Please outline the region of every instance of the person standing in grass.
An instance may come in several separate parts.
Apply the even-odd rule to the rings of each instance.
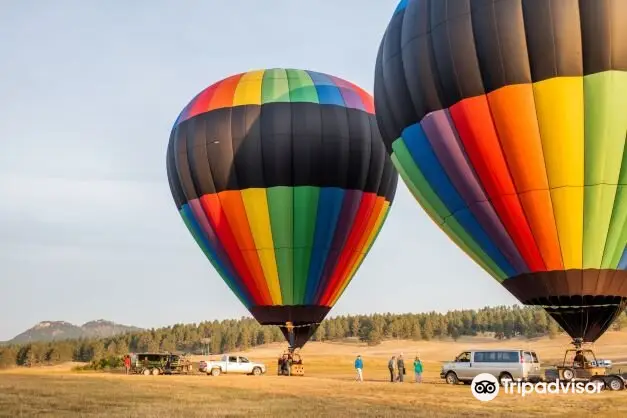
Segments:
[[[395,373],[396,361],[396,357],[394,356],[392,356],[388,363],[388,367],[390,374],[390,382],[394,383],[395,381]]]
[[[131,360],[129,355],[125,355],[124,358],[125,374],[129,374],[131,366]]]
[[[422,379],[423,365],[418,355],[416,357],[414,361],[415,383],[421,383]]]
[[[356,380],[357,381],[363,382],[363,363],[362,359],[360,355],[358,355],[355,361],[354,365],[357,373]]]
[[[405,369],[404,361],[402,353],[401,353],[397,361],[397,366],[398,380],[401,384],[404,381]]]

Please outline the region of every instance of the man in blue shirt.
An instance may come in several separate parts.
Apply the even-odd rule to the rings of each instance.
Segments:
[[[357,381],[363,382],[363,370],[362,372],[363,367],[363,363],[362,359],[360,355],[358,355],[355,361],[354,365],[357,373],[356,380]]]

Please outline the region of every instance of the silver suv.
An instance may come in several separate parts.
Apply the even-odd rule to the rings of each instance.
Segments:
[[[458,355],[454,361],[444,363],[441,370],[440,377],[450,384],[455,384],[462,382],[469,384],[474,377],[482,373],[489,373],[496,377],[503,386],[505,380],[542,381],[542,376],[539,358],[535,352],[521,349],[499,349],[495,350],[469,350]]]

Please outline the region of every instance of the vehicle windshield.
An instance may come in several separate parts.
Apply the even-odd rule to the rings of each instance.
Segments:
[[[249,360],[248,359],[244,357],[240,357],[240,361],[243,363],[249,363]]]
[[[464,352],[457,356],[456,360],[454,361],[459,362],[470,362],[470,353],[468,352]]]

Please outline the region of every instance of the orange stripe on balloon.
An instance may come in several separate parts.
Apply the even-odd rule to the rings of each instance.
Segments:
[[[355,247],[351,249],[348,260],[338,277],[340,278],[334,286],[330,286],[322,299],[322,304],[329,307],[328,303],[333,300],[334,297],[338,290],[344,287],[343,285],[351,279],[354,268],[364,250],[369,237],[372,235],[377,220],[381,213],[385,203],[385,198],[380,196],[375,199],[371,212],[363,229]]]
[[[363,193],[360,204],[358,209],[349,235],[343,248],[335,268],[320,298],[321,301],[329,299],[331,291],[330,290],[338,286],[338,284],[343,279],[342,275],[352,256],[363,234],[369,220],[371,212],[375,205],[377,197],[375,193]]]
[[[487,95],[493,120],[512,178],[532,232],[538,245],[548,270],[563,270],[563,264],[546,171],[542,145],[535,107],[533,88],[529,83],[503,87]]]
[[[229,77],[220,82],[209,104],[209,109],[207,110],[212,110],[222,108],[227,108],[233,106],[233,100],[236,88],[240,80],[244,73],[240,73]]]
[[[272,299],[267,285],[249,225],[244,204],[241,196],[240,191],[227,190],[219,193],[218,194],[222,208],[225,214],[241,253],[254,279],[264,305],[272,305]]]
[[[546,267],[527,220],[509,172],[493,122],[487,97],[483,95],[465,99],[450,107],[450,113],[465,149],[466,153],[472,164],[494,208],[502,223],[527,265],[531,271],[545,271]]]
[[[200,200],[202,207],[220,242],[239,276],[253,298],[255,304],[262,304],[262,294],[259,290],[255,279],[251,273],[246,261],[239,247],[217,194],[209,194],[201,197]]]

